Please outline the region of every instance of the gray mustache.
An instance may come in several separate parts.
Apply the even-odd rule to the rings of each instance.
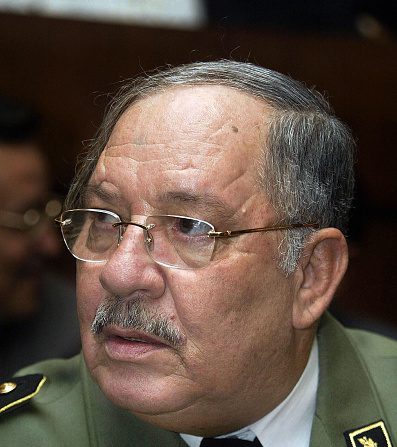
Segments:
[[[184,339],[180,331],[171,324],[167,319],[160,315],[149,311],[143,306],[141,299],[124,299],[118,296],[114,296],[101,303],[96,312],[96,314],[91,326],[91,330],[94,334],[99,335],[107,325],[114,325],[126,329],[133,329],[145,332],[146,334],[153,335],[168,342],[172,347],[177,348],[181,346]]]

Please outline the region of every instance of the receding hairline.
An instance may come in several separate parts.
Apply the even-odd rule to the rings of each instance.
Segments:
[[[162,86],[149,92],[147,92],[142,95],[137,95],[121,112],[113,124],[113,130],[123,115],[139,104],[156,97],[171,92],[171,93],[194,88],[202,88],[203,90],[214,89],[230,90],[250,100],[260,103],[263,107],[260,117],[262,118],[259,124],[267,126],[273,118],[281,112],[280,108],[273,104],[265,98],[234,86],[223,84],[213,83],[209,84],[204,82],[199,83],[168,85]],[[227,95],[219,95],[226,98],[227,98]]]
[[[131,103],[152,93],[172,86],[212,85],[223,86],[243,92],[264,100],[278,110],[293,110],[297,111],[308,110],[314,110],[332,113],[329,103],[315,88],[310,88],[300,81],[295,79],[290,76],[271,69],[245,62],[221,59],[216,61],[204,62],[197,62],[171,67],[159,68],[139,76],[127,80],[119,91],[117,97],[124,96],[124,92],[132,93]]]

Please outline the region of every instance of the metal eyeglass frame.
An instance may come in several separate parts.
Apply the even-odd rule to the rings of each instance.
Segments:
[[[261,227],[236,230],[216,231],[214,225],[204,220],[187,216],[173,215],[151,215],[147,216],[140,216],[146,219],[153,217],[174,217],[184,219],[190,219],[203,222],[213,229],[207,232],[207,237],[212,238],[225,238],[236,237],[248,233],[265,232],[303,228],[319,228],[319,223],[299,223],[266,227]],[[127,226],[131,225],[139,227],[144,231],[145,235],[144,243],[147,247],[152,241],[152,237],[149,231],[154,228],[155,224],[146,225],[138,222],[130,221],[122,221],[119,215],[109,210],[94,208],[79,208],[66,210],[58,217],[54,220],[62,226],[68,222],[62,219],[64,213],[76,211],[101,212],[109,215],[119,220],[111,225],[115,228],[120,227],[124,227],[124,231],[120,231],[119,235],[118,246],[123,238],[123,234]],[[85,262],[103,262],[99,261],[82,259],[77,256],[70,250],[68,245],[65,240],[66,245],[73,256]],[[157,263],[172,268],[182,268],[178,266],[169,264],[153,259]],[[201,267],[192,267],[196,269]]]

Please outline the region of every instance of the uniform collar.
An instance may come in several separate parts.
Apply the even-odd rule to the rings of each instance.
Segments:
[[[318,446],[329,447],[346,445],[344,433],[352,432],[355,428],[368,426],[377,421],[383,420],[389,426],[385,413],[380,402],[368,369],[356,345],[355,339],[327,312],[322,318],[318,332],[320,374],[315,416],[314,418],[310,446],[314,447]]]

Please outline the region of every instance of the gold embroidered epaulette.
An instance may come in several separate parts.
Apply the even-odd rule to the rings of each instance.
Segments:
[[[33,374],[19,377],[14,377],[9,380],[0,383],[0,415],[18,408],[30,401],[33,397],[37,395],[47,379],[43,374]]]
[[[366,426],[346,431],[344,434],[346,441],[348,447],[393,447],[388,433],[384,421],[377,421]]]

